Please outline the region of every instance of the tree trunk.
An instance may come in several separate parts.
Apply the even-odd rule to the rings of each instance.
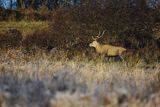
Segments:
[[[25,7],[25,0],[17,0],[17,5],[18,3],[17,7],[20,8],[24,9]]]
[[[14,1],[10,0],[10,9],[12,9],[13,2]]]

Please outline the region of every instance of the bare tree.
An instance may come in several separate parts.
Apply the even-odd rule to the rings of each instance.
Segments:
[[[17,7],[20,8],[25,8],[25,0],[17,0]]]
[[[10,9],[12,9],[13,5],[13,0],[10,0]]]
[[[0,8],[4,7],[3,6],[3,2],[4,1],[0,0]]]

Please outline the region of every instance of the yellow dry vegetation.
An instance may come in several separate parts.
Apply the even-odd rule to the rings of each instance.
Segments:
[[[48,28],[48,26],[49,26],[47,21],[18,21],[20,22],[13,21],[7,22],[9,21],[0,21],[0,32],[4,32],[9,30],[10,29],[15,29],[20,30],[21,33],[22,31],[22,35],[25,36],[28,34],[32,33],[34,30],[35,29],[44,28]]]

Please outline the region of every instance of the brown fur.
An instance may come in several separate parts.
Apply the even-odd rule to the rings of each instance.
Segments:
[[[107,44],[104,45],[99,43],[95,40],[96,41],[94,41],[88,45],[91,47],[94,47],[95,48],[97,53],[104,54],[108,56],[120,56],[121,58],[122,53],[123,53],[127,50],[125,48],[121,47],[114,46]]]

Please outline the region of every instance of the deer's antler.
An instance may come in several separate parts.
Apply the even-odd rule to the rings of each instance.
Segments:
[[[100,35],[103,36],[106,30],[103,30],[102,34]]]
[[[92,36],[92,39],[95,41],[98,39]]]
[[[98,36],[94,37],[92,35],[92,39],[95,40],[99,39],[100,38],[104,35],[105,31],[104,29],[102,33],[99,31]]]
[[[98,36],[96,36],[98,39],[101,38],[104,34],[105,33],[105,30],[103,30],[103,32],[101,34],[99,33],[99,35]],[[99,32],[100,32],[100,31]]]

